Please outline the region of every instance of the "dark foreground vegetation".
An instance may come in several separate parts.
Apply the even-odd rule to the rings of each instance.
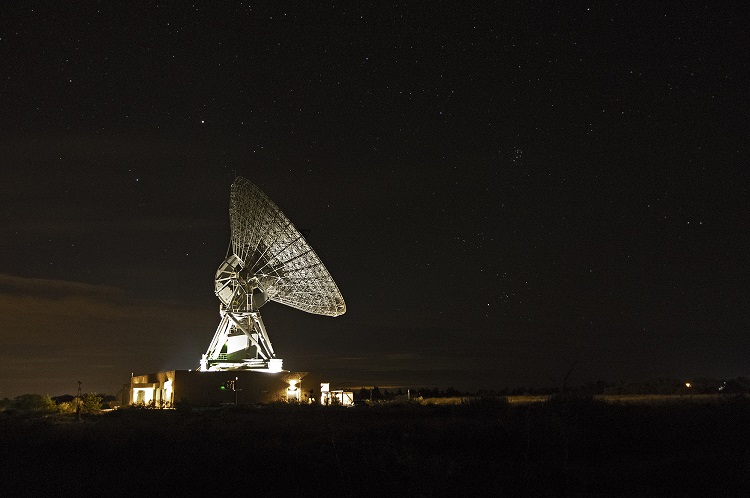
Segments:
[[[543,403],[511,405],[502,398],[484,398],[457,405],[386,404],[351,408],[284,405],[227,408],[203,411],[185,408],[174,410],[122,409],[76,419],[76,414],[0,413],[0,456],[3,487],[14,496],[74,495],[79,496],[162,495],[224,493],[288,495],[362,495],[433,496],[437,495],[570,496],[589,495],[630,496],[750,496],[750,400],[743,396],[720,398],[710,403],[612,404],[581,396],[556,396]]]

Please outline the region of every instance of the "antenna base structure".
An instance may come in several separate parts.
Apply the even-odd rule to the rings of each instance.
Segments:
[[[277,372],[282,370],[282,359],[277,359],[258,308],[267,302],[267,295],[263,290],[272,282],[262,281],[243,267],[243,263],[237,255],[231,253],[218,268],[215,280],[215,293],[222,303],[220,307],[221,320],[208,349],[201,359],[200,371],[211,371],[247,369],[258,369]]]
[[[221,309],[221,320],[213,339],[207,351],[201,359],[200,371],[209,371],[256,369],[272,372],[281,372],[283,360],[276,357],[259,312],[240,313],[228,311]]]
[[[346,306],[339,290],[319,258],[297,230],[275,204],[257,187],[242,177],[237,177],[232,186],[230,199],[231,249],[227,257],[217,270],[215,278],[215,293],[221,302],[220,310],[221,320],[207,351],[202,355],[199,371],[244,370],[249,369],[273,372],[282,372],[282,360],[276,356],[259,311],[260,307],[272,300],[314,314],[337,316],[345,312]]]

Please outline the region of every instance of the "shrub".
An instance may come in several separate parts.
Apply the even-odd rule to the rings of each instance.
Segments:
[[[96,414],[101,412],[102,397],[94,393],[88,393],[84,395],[83,394],[81,412],[88,414]]]
[[[32,412],[53,413],[57,411],[57,406],[49,395],[29,394],[26,394],[16,397],[12,404],[12,407],[23,412]]]

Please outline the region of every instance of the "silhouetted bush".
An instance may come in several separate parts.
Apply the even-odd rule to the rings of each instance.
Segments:
[[[14,399],[10,406],[13,409],[22,412],[56,413],[58,407],[49,395],[29,394],[25,394],[19,396]]]

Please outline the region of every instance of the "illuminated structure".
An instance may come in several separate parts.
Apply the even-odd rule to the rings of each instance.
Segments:
[[[336,390],[330,390],[330,383],[320,383],[320,403],[327,406],[329,405],[350,406],[354,406],[354,395],[352,391]]]
[[[231,186],[230,205],[231,244],[227,257],[217,270],[215,280],[215,292],[221,303],[220,308],[221,320],[212,341],[200,362],[199,371],[249,370],[273,372],[282,372],[282,360],[276,356],[259,311],[267,301],[275,301],[313,314],[337,316],[347,311],[343,298],[327,269],[299,232],[275,204],[256,186],[242,177],[237,177]]]
[[[261,373],[256,369],[242,369],[240,370],[220,370],[205,372],[186,370],[170,370],[132,377],[129,383],[123,386],[121,403],[123,406],[134,405],[165,409],[174,408],[181,405],[199,407],[229,405],[251,405],[277,402],[349,406],[353,406],[353,391],[331,390],[329,382],[323,382],[320,375],[307,372],[293,372]]]
[[[211,406],[281,402],[308,404],[332,404],[322,389],[326,386],[316,374],[304,372],[285,372],[261,374],[252,369],[244,370],[222,370],[207,372],[184,370],[170,370],[132,377],[129,384],[124,385],[122,405],[138,405],[156,408],[173,408],[182,404],[193,406]]]
[[[281,402],[348,406],[353,404],[352,392],[331,391],[318,375],[305,372],[290,372],[282,370],[282,359],[277,358],[259,312],[260,307],[269,301],[275,301],[314,314],[337,316],[347,311],[344,300],[329,273],[313,250],[282,212],[260,189],[244,178],[237,177],[231,187],[230,206],[231,244],[226,258],[215,274],[215,292],[220,301],[221,321],[197,371],[173,370],[134,376],[123,387],[122,405],[140,405],[158,408],[174,408],[181,403],[187,406],[211,406]]]

